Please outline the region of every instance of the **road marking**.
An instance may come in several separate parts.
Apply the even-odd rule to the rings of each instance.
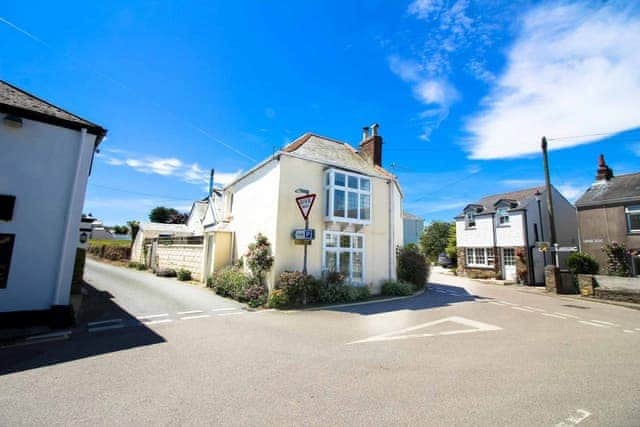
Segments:
[[[546,312],[546,310],[541,309],[528,306],[523,306],[524,308],[534,311],[542,312]]]
[[[617,327],[621,325],[619,325],[612,323],[604,321],[596,320],[591,319],[591,323],[592,322],[603,324],[609,326],[613,326]]]
[[[180,315],[191,314],[199,313],[203,313],[203,310],[190,310],[192,311],[187,311],[177,312],[176,314]]]
[[[578,414],[570,416],[560,423],[556,424],[556,427],[565,427],[577,425],[592,415],[591,413],[585,410],[581,409],[576,409],[578,410],[574,411]]]
[[[198,315],[182,317],[181,316],[180,320],[187,320],[203,318],[210,317],[210,315],[208,314],[201,314],[203,315]]]
[[[512,309],[528,312],[532,312],[534,311],[525,308],[514,306],[509,307]]]
[[[94,327],[95,328],[88,328],[88,332],[93,333],[91,332],[96,332],[114,329],[117,329],[124,328],[125,325],[121,323],[111,325]]]
[[[515,306],[516,306],[518,305],[507,301],[504,301],[500,300],[499,302],[503,304]]]
[[[236,308],[228,307],[224,308],[218,308],[210,310],[213,312],[222,311],[236,310]]]
[[[161,317],[165,317],[168,316],[168,313],[163,313],[165,314],[157,314],[149,315],[137,316],[136,318],[139,320],[143,320]]]
[[[116,319],[112,319],[103,321],[90,322],[86,325],[90,327],[95,326],[108,324],[117,323],[121,323],[122,321],[121,317]]]
[[[238,312],[222,313],[218,314],[218,316],[222,316],[237,315],[244,314],[244,312],[240,311]]]
[[[498,302],[494,301],[489,301],[488,303],[503,307],[504,307],[504,305]]]
[[[253,311],[250,313],[256,314],[268,312],[272,312],[277,310],[274,309],[264,309],[260,310]]]
[[[346,345],[374,342],[401,340],[416,338],[431,337],[438,335],[449,335],[478,332],[502,330],[502,328],[498,326],[456,316],[451,316],[434,321],[394,331],[347,343]],[[412,332],[448,322],[456,323],[467,327],[467,329],[439,332],[441,333],[428,333],[408,334],[408,332]]]
[[[628,333],[636,333],[632,330],[624,329],[623,332]]]
[[[540,313],[541,315],[551,317],[557,318],[561,319],[566,320],[566,318],[559,315],[548,313]]]
[[[161,319],[157,320],[153,320],[148,322],[144,322],[145,325],[149,325],[156,324],[172,322],[174,320],[170,319]]]
[[[635,328],[636,331],[640,331],[640,328]]]
[[[437,289],[435,289],[435,292],[442,293],[447,293],[445,291]]]
[[[579,323],[580,323],[592,326],[603,328],[609,328],[609,326],[604,325],[597,323],[593,323],[588,321],[584,321],[580,320]]]
[[[555,314],[556,314],[570,318],[576,319],[580,319],[580,317],[573,315],[563,313],[559,312],[555,312]]]
[[[63,331],[59,331],[42,334],[28,337],[27,336],[26,341],[31,341],[44,339],[55,338],[63,337],[67,336],[71,334],[71,330],[65,330]]]

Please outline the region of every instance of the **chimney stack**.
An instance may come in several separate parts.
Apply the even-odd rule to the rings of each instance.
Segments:
[[[597,173],[596,176],[596,181],[607,181],[611,179],[614,175],[612,169],[607,166],[603,154],[600,154],[599,156]]]
[[[378,135],[378,131],[379,125],[376,123],[368,127],[363,127],[363,138],[359,146],[359,154],[367,161],[374,165],[378,166],[382,166],[382,137]],[[368,131],[371,130],[371,133]]]

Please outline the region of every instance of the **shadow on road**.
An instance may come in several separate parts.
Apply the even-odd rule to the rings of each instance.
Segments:
[[[0,375],[8,374],[48,366],[139,347],[163,343],[165,339],[141,323],[133,316],[113,301],[113,296],[108,292],[98,290],[86,282],[83,286],[86,291],[78,318],[78,326],[67,340],[45,342],[27,345],[22,345],[0,349]],[[93,333],[87,332],[86,323],[115,318],[122,319],[123,328]]]
[[[370,315],[403,310],[422,310],[451,305],[457,303],[482,300],[491,300],[492,298],[481,297],[476,295],[470,294],[465,288],[461,287],[436,283],[430,283],[423,294],[409,298],[390,301],[373,302],[365,304],[346,307],[334,307],[327,310],[366,315]]]

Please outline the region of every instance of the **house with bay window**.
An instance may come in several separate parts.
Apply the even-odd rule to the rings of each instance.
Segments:
[[[308,273],[318,277],[329,271],[341,272],[349,283],[356,285],[371,285],[373,293],[379,292],[383,282],[396,278],[396,248],[403,245],[402,194],[397,178],[382,167],[382,138],[378,133],[378,124],[363,129],[362,139],[356,149],[347,143],[312,133],[306,133],[265,160],[235,179],[222,190],[224,207],[220,220],[213,226],[204,228],[205,254],[205,277],[211,274],[217,266],[234,262],[243,257],[259,232],[271,241],[275,262],[266,280],[271,288],[282,271],[303,270],[303,246],[293,239],[292,232],[305,227],[305,222],[296,205],[295,199],[302,191],[317,195],[309,216],[309,228],[315,230],[315,238],[308,246]]]
[[[550,254],[542,252],[536,248],[536,243],[548,241],[551,235],[547,213],[546,188],[542,186],[487,196],[474,203],[468,204],[456,218],[456,234],[458,253],[458,272],[473,277],[499,279],[527,284],[544,284],[544,266],[553,262]],[[557,239],[560,246],[577,246],[577,224],[575,208],[565,197],[552,186],[551,188],[555,217]]]

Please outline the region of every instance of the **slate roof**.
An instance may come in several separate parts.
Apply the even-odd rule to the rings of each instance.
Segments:
[[[191,230],[184,224],[170,224],[151,222],[140,222],[140,230],[147,231],[153,231],[163,233],[179,233],[192,234]]]
[[[362,158],[354,148],[349,144],[326,137],[311,133],[305,133],[304,135],[282,149],[283,152],[289,153],[330,165],[369,175],[379,176],[382,175],[389,178],[396,178],[390,173],[380,166],[376,166]]]
[[[71,129],[78,130],[86,128],[88,132],[97,136],[106,136],[107,130],[94,123],[84,119],[50,103],[10,84],[0,79],[0,112],[2,112],[33,120]]]
[[[407,212],[403,212],[403,219],[411,220],[415,220],[424,221],[424,219],[423,218],[413,214]]]
[[[509,210],[516,210],[525,207],[530,201],[535,199],[535,192],[545,193],[545,186],[539,186],[510,192],[496,194],[483,197],[476,202],[466,206],[475,205],[482,206],[483,210],[478,214],[485,214],[494,213],[496,210],[494,204],[500,200],[512,200],[517,203],[517,206]],[[463,216],[462,212],[459,216]]]
[[[640,173],[633,173],[613,177],[607,181],[600,181],[593,184],[587,190],[575,203],[576,207],[597,206],[627,202],[640,201]]]

